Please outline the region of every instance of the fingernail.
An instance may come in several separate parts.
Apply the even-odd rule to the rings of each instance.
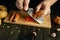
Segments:
[[[29,9],[27,8],[23,9],[26,11]]]
[[[28,9],[27,5],[26,7],[25,5],[24,10],[27,11]]]
[[[35,11],[38,12],[40,10],[38,9]]]

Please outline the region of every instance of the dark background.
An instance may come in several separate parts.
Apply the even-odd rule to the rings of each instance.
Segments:
[[[9,12],[10,9],[11,10],[18,10],[18,9],[15,4],[16,0],[0,0],[0,5],[2,5],[2,4],[6,6]],[[56,15],[58,15],[59,17],[60,11],[59,13],[60,9],[60,2],[59,1],[57,2],[53,5],[52,5],[51,9],[53,14]],[[30,7],[34,7],[33,8],[37,6],[37,4],[41,2],[43,0],[31,0],[30,5]]]
[[[49,33],[53,33],[53,32],[57,33],[57,38],[56,39],[60,40],[59,38],[60,36],[59,37],[59,32],[56,31],[57,28],[60,28],[60,25],[54,23],[53,20],[56,16],[60,16],[60,2],[58,1],[53,5],[51,7],[51,21],[52,25],[51,32]],[[7,8],[9,13],[10,10],[19,10],[16,6],[15,4],[16,0],[0,0],[0,5],[5,5]],[[36,5],[40,2],[42,2],[40,0],[36,1],[38,0],[31,0],[30,7],[34,7],[32,8],[36,7]]]

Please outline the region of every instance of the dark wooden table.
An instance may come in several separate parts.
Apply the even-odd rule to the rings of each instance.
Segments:
[[[50,38],[49,34],[50,36],[50,29],[47,29],[34,27],[29,26],[27,27],[23,25],[18,25],[10,24],[2,23],[2,25],[0,27],[0,40],[49,40]],[[36,34],[36,35],[33,33],[34,31]]]

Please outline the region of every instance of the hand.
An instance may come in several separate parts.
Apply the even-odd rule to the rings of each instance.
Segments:
[[[29,6],[29,4],[30,0],[17,0],[16,3],[16,5],[19,10],[24,9],[26,12],[28,10]]]
[[[47,15],[51,12],[50,7],[50,5],[43,1],[44,2],[41,2],[38,6],[37,4],[36,11],[37,13],[39,10],[43,10],[44,14],[43,14],[39,17],[43,17]]]
[[[51,9],[50,11],[50,6],[47,2],[46,4],[44,1],[42,2],[38,5],[37,4],[36,11],[37,13],[40,9],[41,11],[41,7],[43,9],[44,13],[42,16],[42,17],[45,16],[49,13],[50,13]],[[28,10],[29,6],[29,4],[30,0],[17,0],[16,3],[16,7],[17,5],[18,9],[21,9],[19,10],[24,9],[26,12]]]

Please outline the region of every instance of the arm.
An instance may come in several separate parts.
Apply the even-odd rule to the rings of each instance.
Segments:
[[[51,6],[58,0],[44,0],[44,2],[43,0],[44,4],[49,4],[47,5]]]

